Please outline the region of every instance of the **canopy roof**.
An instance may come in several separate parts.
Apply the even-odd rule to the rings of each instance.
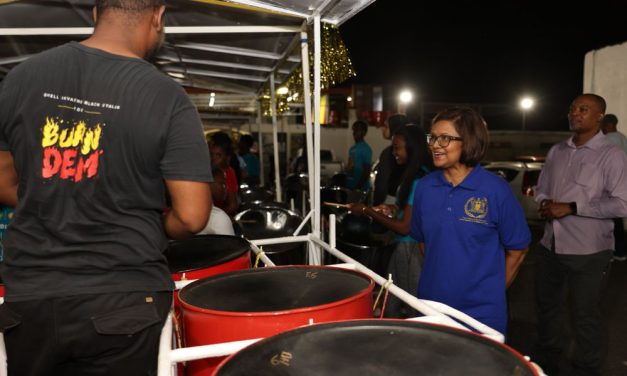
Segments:
[[[166,44],[155,60],[155,66],[185,86],[205,89],[220,93],[215,99],[214,107],[234,110],[254,111],[256,99],[272,73],[279,85],[300,65],[300,32],[304,31],[314,16],[319,15],[322,22],[339,25],[375,0],[167,0],[168,9],[166,13]],[[13,67],[34,54],[73,40],[82,40],[92,32],[93,23],[91,14],[94,0],[28,0],[22,1],[0,0],[0,79]]]

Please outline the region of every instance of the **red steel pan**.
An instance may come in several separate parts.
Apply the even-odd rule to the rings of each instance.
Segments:
[[[289,266],[244,270],[222,274],[194,282],[181,290],[179,297],[182,305],[184,328],[187,346],[195,346],[271,336],[280,332],[314,322],[323,322],[372,317],[372,291],[375,283],[367,276],[358,272],[330,267],[308,266]],[[188,376],[210,375],[222,358],[211,358],[188,363]]]
[[[178,281],[185,279],[200,279],[225,272],[249,268],[251,247],[248,241],[240,237],[225,235],[202,235],[179,241],[171,241],[165,253],[173,280]]]

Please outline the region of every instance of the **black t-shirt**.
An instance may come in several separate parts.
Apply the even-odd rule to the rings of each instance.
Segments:
[[[11,150],[19,179],[18,204],[13,222],[4,239],[5,258],[2,270],[7,300],[12,301],[93,293],[171,290],[173,286],[163,254],[167,244],[162,221],[162,211],[165,206],[164,179],[208,182],[212,180],[209,156],[198,114],[181,87],[144,60],[114,55],[73,42],[35,56],[11,71],[4,80],[0,92],[0,150]]]

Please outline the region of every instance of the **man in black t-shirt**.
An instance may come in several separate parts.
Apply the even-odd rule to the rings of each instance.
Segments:
[[[63,375],[67,374],[152,375],[156,373],[159,333],[170,308],[173,285],[163,253],[168,238],[186,238],[205,227],[212,204],[208,183],[212,180],[209,157],[198,115],[182,88],[142,59],[158,49],[164,34],[163,16],[165,8],[162,0],[97,0],[94,12],[97,21],[94,35],[80,43],[73,42],[36,55],[11,71],[1,83],[0,94],[0,203],[16,206],[14,220],[4,239],[5,258],[1,271],[6,289],[6,301],[0,308],[0,326],[6,342],[9,375]],[[164,216],[166,186],[172,199],[172,209]]]

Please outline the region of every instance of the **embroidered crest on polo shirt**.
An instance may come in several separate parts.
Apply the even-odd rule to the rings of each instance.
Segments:
[[[459,219],[463,221],[479,223],[483,224],[487,224],[487,222],[484,218],[487,216],[488,210],[488,202],[487,198],[481,198],[471,197],[465,202],[464,209],[465,217]]]

